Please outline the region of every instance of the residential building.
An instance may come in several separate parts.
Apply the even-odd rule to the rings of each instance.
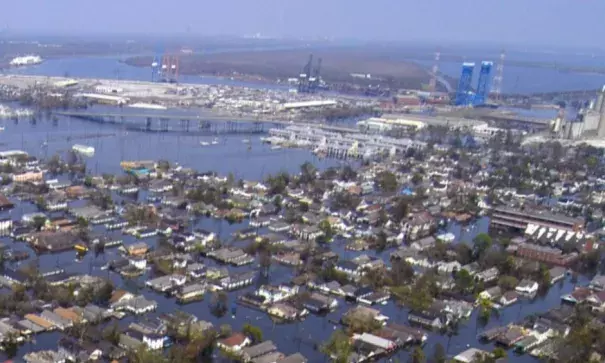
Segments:
[[[518,292],[522,294],[529,295],[533,295],[537,293],[539,286],[537,282],[531,280],[525,279],[523,279],[517,286],[515,289]]]
[[[277,347],[273,343],[272,341],[268,340],[252,346],[246,347],[241,350],[241,356],[244,362],[249,362],[256,358],[276,351]]]
[[[231,334],[230,337],[223,339],[217,341],[217,346],[222,349],[231,352],[238,352],[251,343],[250,339],[243,334],[238,332]]]

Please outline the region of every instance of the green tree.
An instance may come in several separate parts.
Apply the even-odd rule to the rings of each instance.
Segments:
[[[392,172],[388,171],[384,171],[379,173],[376,177],[376,181],[380,188],[385,191],[389,192],[393,192],[397,190],[398,184],[397,177]]]
[[[33,227],[38,231],[40,231],[45,224],[46,224],[47,218],[43,216],[35,216],[33,219]]]
[[[421,347],[418,346],[417,345],[411,355],[410,360],[411,363],[426,363],[426,357]]]
[[[18,338],[16,334],[12,332],[9,332],[4,338],[2,344],[3,349],[6,355],[9,359],[14,358],[17,354],[19,346],[19,344],[17,338]]]
[[[411,181],[416,186],[421,184],[423,180],[423,175],[420,173],[416,173],[412,176]]]
[[[262,329],[258,327],[247,323],[243,325],[242,332],[242,333],[249,337],[252,341],[254,344],[262,342],[263,338],[263,334]]]
[[[446,354],[445,349],[442,344],[438,343],[437,342],[434,349],[433,358],[432,358],[434,363],[445,363],[447,359],[447,355]]]
[[[317,169],[313,164],[307,161],[307,162],[303,163],[300,168],[301,172],[300,182],[304,184],[307,184],[312,182],[316,179]]]
[[[507,354],[506,350],[500,347],[496,347],[493,351],[492,354],[495,359],[504,358],[508,355]]]
[[[511,290],[515,288],[518,284],[519,283],[518,279],[513,276],[508,275],[504,275],[499,278],[498,282],[498,286],[499,286],[504,290]]]
[[[485,252],[491,248],[492,244],[492,239],[488,234],[484,233],[478,233],[473,240],[473,249],[475,256],[482,256]]]
[[[329,242],[332,240],[334,233],[333,229],[330,223],[326,218],[319,223],[318,228],[322,231],[323,235],[323,240],[327,242]]]
[[[474,287],[474,279],[466,269],[462,269],[455,274],[455,278],[454,278],[456,285],[456,286],[460,291],[465,292],[472,291]]]
[[[326,343],[321,347],[321,351],[325,354],[332,358],[335,363],[349,363],[349,358],[353,352],[353,348],[349,337],[344,331],[340,330],[336,330],[331,336],[327,343]]]

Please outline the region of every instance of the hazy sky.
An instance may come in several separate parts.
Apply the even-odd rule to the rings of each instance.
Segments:
[[[208,35],[226,34],[239,35],[259,33],[270,36],[355,38],[359,39],[408,41],[425,40],[440,43],[452,41],[511,43],[605,47],[601,40],[605,30],[605,0],[215,0],[5,0],[0,15],[0,27],[7,26],[10,31],[38,31],[80,34],[88,32],[101,33],[186,33]]]

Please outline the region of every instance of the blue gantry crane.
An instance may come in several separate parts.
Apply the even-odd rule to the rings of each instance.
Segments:
[[[473,106],[478,106],[485,105],[488,99],[490,91],[491,81],[491,74],[493,66],[493,62],[489,61],[483,61],[481,64],[477,87],[475,96],[473,102]]]
[[[465,62],[462,66],[462,71],[457,90],[455,96],[455,105],[459,106],[468,105],[472,104],[472,92],[471,87],[473,74],[475,66],[475,63],[469,62]]]

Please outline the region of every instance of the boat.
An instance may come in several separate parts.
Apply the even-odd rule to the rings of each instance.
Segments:
[[[272,150],[276,150],[281,149],[281,146],[280,145],[276,145],[271,147]]]
[[[73,144],[72,150],[80,154],[87,156],[93,156],[95,152],[95,151],[94,147],[79,144],[75,144],[74,146]]]
[[[217,145],[219,142],[218,138],[214,138],[212,142],[210,143],[213,145]]]
[[[40,56],[36,55],[27,55],[25,56],[21,56],[13,58],[10,62],[10,66],[17,67],[32,65],[36,65],[41,63],[44,61],[43,60]]]
[[[209,142],[205,141],[200,141],[200,145],[203,146],[209,146],[210,144]]]
[[[243,143],[249,144],[250,143],[250,139],[243,139],[242,142]]]
[[[455,240],[455,236],[453,233],[447,232],[449,233],[444,233],[437,236],[437,239],[443,242],[448,242],[446,243],[452,242]]]
[[[0,127],[0,131],[4,131],[5,129],[5,127],[1,126]]]

